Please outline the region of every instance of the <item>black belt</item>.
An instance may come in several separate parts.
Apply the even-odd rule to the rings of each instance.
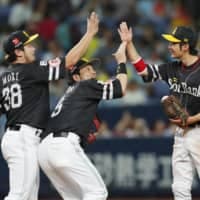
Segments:
[[[21,128],[21,126],[19,125],[12,125],[7,128],[10,130],[19,131]]]
[[[8,126],[8,128],[9,130],[18,131],[21,129],[21,125],[19,124],[17,125],[12,125]],[[36,129],[35,135],[40,137],[42,132],[42,130],[40,129]]]
[[[195,123],[187,126],[189,127],[187,128],[196,128],[200,127],[200,123]]]
[[[62,137],[67,138],[69,134],[69,132],[61,132],[63,131],[59,132],[53,133],[53,137]],[[80,138],[80,144],[82,147],[83,149],[85,147],[85,143],[83,139],[83,137],[82,137],[77,134]]]
[[[53,137],[68,137],[69,133],[67,132],[56,132],[58,133],[53,133]]]

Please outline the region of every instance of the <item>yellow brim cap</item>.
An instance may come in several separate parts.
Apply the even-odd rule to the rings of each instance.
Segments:
[[[166,40],[170,42],[182,42],[180,41],[182,40],[178,39],[172,35],[168,34],[162,34],[162,37]]]
[[[31,42],[36,39],[39,35],[40,34],[35,34],[29,37],[29,39],[23,44],[25,45]]]

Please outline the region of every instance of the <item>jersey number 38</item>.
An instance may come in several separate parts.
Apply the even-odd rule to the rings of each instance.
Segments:
[[[22,93],[21,86],[17,83],[12,84],[11,86],[3,88],[2,92],[4,100],[3,103],[4,101],[4,107],[6,111],[10,111],[8,110],[18,108],[22,105]]]

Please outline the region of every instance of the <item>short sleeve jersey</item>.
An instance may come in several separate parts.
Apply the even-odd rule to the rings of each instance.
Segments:
[[[48,118],[50,114],[49,101],[49,93],[48,82],[51,81],[60,79],[65,77],[65,63],[64,59],[57,58],[52,60],[46,61],[36,61],[32,63],[28,64],[16,64],[8,69],[0,78],[0,94],[1,110],[5,113],[7,118],[7,122],[6,126],[9,126],[17,124],[26,124],[34,127],[41,128],[45,128]]]
[[[117,79],[111,81],[107,83],[103,83],[98,81],[94,79],[89,80],[83,81],[76,83],[73,87],[69,87],[64,96],[60,100],[55,109],[51,115],[51,118],[48,124],[47,133],[53,132],[55,133],[63,131],[68,132],[73,132],[84,138],[86,138],[90,131],[93,123],[93,119],[97,111],[98,103],[99,105],[100,100],[107,100],[122,97],[122,91],[120,81]]]
[[[184,66],[181,62],[175,61],[170,63],[159,65],[150,65],[149,63],[147,67],[148,71],[148,76],[144,77],[144,81],[149,82],[155,81],[159,79],[165,81],[169,86],[171,94],[177,96],[180,100],[182,104],[189,113],[190,115],[194,115],[200,112],[200,57],[195,63],[190,66]]]

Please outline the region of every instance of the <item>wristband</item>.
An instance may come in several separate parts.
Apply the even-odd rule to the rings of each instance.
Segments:
[[[125,63],[120,63],[117,68],[116,74],[127,74],[127,71]]]
[[[147,65],[141,57],[139,60],[134,63],[135,62],[132,63],[134,66],[137,72],[141,72],[144,71]]]

